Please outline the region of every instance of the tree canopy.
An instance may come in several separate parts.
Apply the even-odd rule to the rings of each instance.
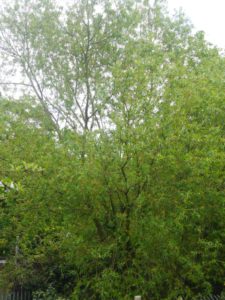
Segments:
[[[0,106],[0,256],[6,257],[7,263],[0,272],[0,286],[5,289],[20,286],[30,288],[39,295],[39,299],[131,299],[136,294],[140,294],[146,299],[192,299],[213,294],[221,295],[225,293],[225,255],[224,251],[225,235],[225,96],[224,92],[225,76],[225,60],[219,49],[205,41],[203,32],[194,33],[191,25],[183,13],[179,12],[172,16],[167,11],[165,1],[125,0],[79,0],[62,8],[53,0],[19,0],[5,5],[2,9],[0,19],[0,59],[2,72],[0,85],[1,89]]]

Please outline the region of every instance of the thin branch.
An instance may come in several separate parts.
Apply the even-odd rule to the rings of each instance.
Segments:
[[[28,87],[32,87],[32,85],[27,83],[17,82],[0,82],[0,85],[19,85]]]

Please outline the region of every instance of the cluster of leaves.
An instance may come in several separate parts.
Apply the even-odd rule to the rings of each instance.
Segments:
[[[99,1],[91,0],[79,1],[66,11],[62,11],[49,0],[27,1],[23,0],[5,8],[1,18],[1,29],[0,34],[2,55],[19,68],[23,95],[20,100],[2,97],[0,105],[0,255],[7,259],[7,264],[1,272],[0,283],[4,288],[21,285],[35,291],[37,297],[45,299],[67,298],[72,299],[130,299],[136,294],[141,294],[146,299],[175,299],[180,295],[185,299],[206,295],[223,293],[225,277],[224,228],[225,224],[225,98],[224,93],[225,71],[225,60],[218,50],[205,41],[203,33],[192,34],[191,26],[181,13],[169,18],[162,0],[151,4],[146,1]]]

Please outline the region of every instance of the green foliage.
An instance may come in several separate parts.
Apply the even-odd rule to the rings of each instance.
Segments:
[[[202,32],[193,34],[188,20],[181,14],[171,17],[167,14],[164,1],[156,1],[151,5],[145,1],[79,1],[64,12],[50,1],[24,1],[6,7],[1,17],[1,37],[3,56],[8,58],[7,72],[16,65],[25,86],[20,99],[15,99],[8,88],[0,102],[0,255],[7,259],[7,265],[1,270],[0,285],[6,288],[22,285],[33,290],[37,299],[131,299],[136,294],[140,294],[146,299],[176,299],[179,295],[188,300],[203,295],[224,293],[225,270],[224,249],[225,237],[224,228],[225,213],[224,206],[225,134],[224,58],[217,49],[207,43]]]

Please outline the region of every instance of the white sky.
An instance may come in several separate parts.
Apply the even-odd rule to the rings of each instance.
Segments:
[[[197,30],[202,30],[206,33],[206,37],[208,41],[212,43],[221,48],[225,48],[225,0],[167,0],[168,6],[170,10],[182,8],[185,13],[191,21]]]

